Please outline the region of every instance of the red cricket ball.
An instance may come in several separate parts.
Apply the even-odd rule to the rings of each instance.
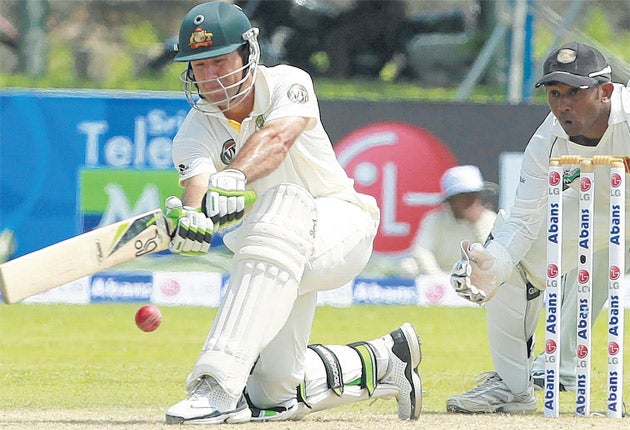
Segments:
[[[145,332],[151,332],[157,329],[160,325],[162,320],[162,316],[160,310],[156,307],[152,305],[144,305],[138,309],[135,315],[135,322],[138,328]]]

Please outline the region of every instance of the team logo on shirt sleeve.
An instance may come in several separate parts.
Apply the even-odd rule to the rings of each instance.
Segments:
[[[223,144],[220,156],[222,162],[227,165],[231,162],[236,154],[236,144],[233,139],[229,139]]]
[[[309,96],[308,92],[304,86],[300,84],[293,84],[289,89],[287,93],[288,99],[292,102],[298,104],[304,104],[308,102]]]
[[[183,164],[179,164],[177,168],[180,176],[181,175],[182,176],[186,174],[189,168],[190,167],[186,165],[182,163]]]

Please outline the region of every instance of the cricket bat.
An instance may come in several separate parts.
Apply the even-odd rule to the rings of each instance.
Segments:
[[[4,301],[9,304],[15,303],[24,299],[86,276],[94,274],[142,256],[166,250],[169,245],[172,225],[161,209],[155,209],[148,212],[108,225],[93,230],[0,264],[0,288]],[[256,192],[247,189],[244,193],[246,207],[256,201]]]
[[[78,279],[110,268],[138,257],[167,249],[170,241],[169,222],[160,208],[151,211],[87,232],[14,259],[0,265],[0,288],[5,302],[9,304],[18,302],[26,298]]]

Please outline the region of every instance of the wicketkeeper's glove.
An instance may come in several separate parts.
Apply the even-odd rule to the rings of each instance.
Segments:
[[[210,249],[214,227],[212,220],[207,217],[201,210],[183,205],[180,199],[174,196],[171,196],[166,199],[166,217],[171,220],[173,228],[172,227],[171,240],[169,246],[169,250],[173,253],[184,255],[197,255],[206,254]]]
[[[508,276],[512,269],[511,262],[495,257],[491,251],[479,243],[475,243],[471,244],[467,241],[462,241],[460,245],[461,249],[461,259],[455,263],[451,273],[450,282],[458,295],[476,304],[480,304],[489,300],[493,297],[498,287]],[[501,246],[497,244],[495,248]]]
[[[245,188],[247,181],[245,174],[241,171],[236,169],[226,169],[211,176],[209,182],[209,188],[202,202],[202,211],[213,221],[215,226],[222,229],[229,228],[234,226],[241,222],[244,214],[245,206],[253,203],[256,199],[256,194],[252,191],[246,191]]]

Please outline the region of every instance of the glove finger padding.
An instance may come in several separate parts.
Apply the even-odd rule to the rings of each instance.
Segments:
[[[204,210],[208,217],[219,227],[229,227],[241,220],[244,214],[245,203],[245,199],[244,195],[232,196],[223,195],[221,190],[210,189],[206,195],[205,199]]]
[[[169,246],[169,250],[174,253],[185,255],[195,255],[204,254],[208,252],[211,246],[212,236],[214,230],[214,226],[213,222],[197,209],[184,206],[178,198],[172,196],[167,199],[166,203],[167,211],[166,215],[173,223],[174,229]]]

